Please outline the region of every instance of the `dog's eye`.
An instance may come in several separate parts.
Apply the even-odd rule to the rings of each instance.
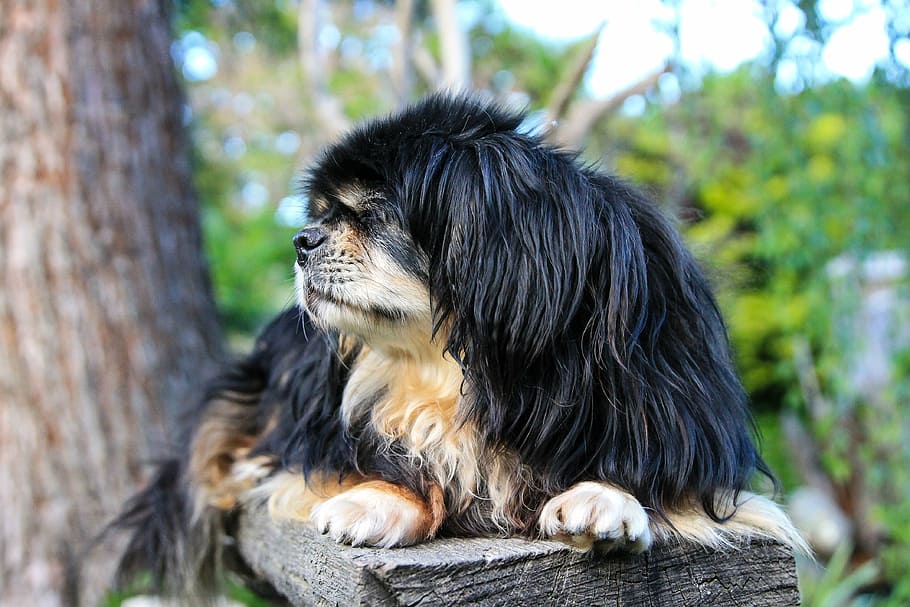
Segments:
[[[379,209],[368,207],[361,210],[357,215],[358,220],[365,223],[374,223],[383,221],[383,216]]]
[[[401,226],[402,221],[399,215],[394,208],[386,204],[370,205],[360,210],[358,214],[358,222],[367,227],[382,227]]]
[[[311,211],[308,215],[309,222],[323,224],[331,222],[337,215],[337,211],[332,207],[326,207],[314,212]]]
[[[322,223],[331,223],[340,221],[357,219],[358,213],[352,209],[340,203],[335,203],[326,207],[320,215],[315,218]]]
[[[337,196],[326,196],[327,203],[311,209],[310,217],[312,221],[327,224],[342,222],[347,222],[359,224],[365,227],[391,222],[392,218],[389,212],[389,205],[383,197],[378,194],[374,194],[354,200],[349,197]]]
[[[374,196],[363,203],[357,210],[357,218],[360,222],[369,224],[380,223],[390,223],[393,219],[389,204],[382,198],[378,196]]]

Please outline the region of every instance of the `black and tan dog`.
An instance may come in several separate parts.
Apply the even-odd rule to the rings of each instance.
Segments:
[[[307,174],[308,225],[295,236],[298,307],[279,316],[261,334],[252,353],[212,382],[183,443],[183,451],[162,464],[154,481],[128,504],[119,524],[135,529],[121,566],[125,574],[145,568],[184,594],[212,576],[233,511],[247,500],[265,500],[273,516],[297,520],[348,544],[390,547],[408,545],[441,535],[556,537],[586,548],[596,544],[642,552],[654,542],[678,537],[715,546],[746,536],[768,536],[803,546],[787,518],[771,500],[745,491],[756,471],[771,476],[753,444],[746,398],[732,364],[725,327],[704,275],[668,220],[640,193],[520,129],[523,116],[469,96],[434,96],[393,116],[366,124],[327,149]]]

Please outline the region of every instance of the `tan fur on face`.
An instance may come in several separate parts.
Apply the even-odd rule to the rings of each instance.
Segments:
[[[423,327],[431,322],[430,296],[427,287],[421,279],[400,266],[383,247],[370,238],[357,223],[347,220],[335,220],[322,226],[326,233],[326,240],[317,250],[310,254],[303,266],[295,264],[295,281],[298,293],[298,301],[321,326],[359,336],[374,345],[381,343],[395,344],[403,334],[413,333],[414,327]],[[371,204],[380,195],[351,185],[335,193],[348,212],[356,212]],[[408,242],[410,237],[395,225],[385,225],[382,238]],[[427,264],[423,255],[414,246],[413,253],[419,266]],[[315,205],[321,208],[325,206],[323,201]]]
[[[362,211],[368,205],[372,202],[381,198],[380,192],[349,185],[336,191],[336,196],[344,206],[356,212]]]

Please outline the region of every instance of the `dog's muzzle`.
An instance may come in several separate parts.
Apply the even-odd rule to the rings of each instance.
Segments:
[[[293,238],[293,243],[296,251],[297,263],[302,266],[306,261],[308,255],[317,249],[324,243],[327,238],[327,233],[322,227],[308,227],[297,232]]]

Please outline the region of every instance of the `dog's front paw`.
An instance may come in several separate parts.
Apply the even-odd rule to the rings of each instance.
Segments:
[[[367,545],[387,548],[410,545],[427,539],[432,536],[439,525],[432,506],[409,491],[393,484],[382,481],[371,481],[356,486],[314,507],[310,518],[318,531],[331,537],[336,541],[356,546]]]
[[[647,550],[651,545],[652,539],[647,515],[644,509],[633,496],[608,484],[596,482],[581,482],[546,502],[539,518],[540,531],[544,536],[565,541],[575,546],[587,549],[595,545],[603,549],[622,549],[637,553]]]

